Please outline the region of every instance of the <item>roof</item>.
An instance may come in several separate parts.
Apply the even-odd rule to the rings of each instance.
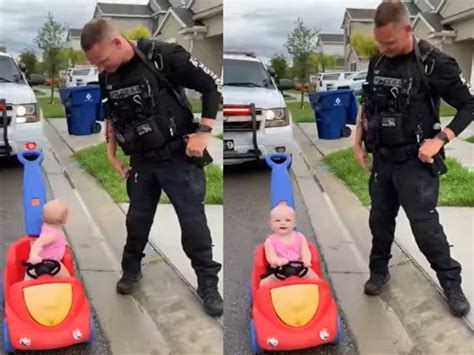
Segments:
[[[183,8],[173,8],[174,13],[185,23],[187,27],[191,27],[195,24],[194,23],[193,17],[192,19],[193,14],[189,9]]]
[[[375,15],[376,10],[375,9],[371,9],[351,8],[346,8],[346,12],[349,14],[352,19],[373,19]]]
[[[130,4],[108,3],[97,3],[97,7],[100,8],[103,15],[112,15],[117,14],[115,15],[144,16],[150,16],[153,12],[149,5],[136,5]]]
[[[82,29],[76,29],[70,28],[68,31],[68,37],[80,37],[82,33]]]
[[[423,17],[434,30],[435,32],[439,32],[445,30],[452,30],[452,28],[451,27],[447,25],[443,25],[441,22],[442,18],[439,14],[433,13],[429,12],[431,13],[421,13],[420,16]]]
[[[326,34],[320,33],[318,36],[320,41],[323,42],[337,42],[344,43],[344,35],[342,34]]]
[[[404,2],[404,4],[407,9],[409,13],[410,17],[414,17],[420,12],[421,12],[420,8],[419,8],[412,2]]]
[[[170,6],[171,8],[170,2],[169,4],[168,0],[150,0],[150,7],[154,8],[156,7],[163,11],[166,11]]]

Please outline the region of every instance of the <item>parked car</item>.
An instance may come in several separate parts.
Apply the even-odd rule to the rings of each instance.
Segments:
[[[341,89],[352,89],[356,95],[360,95],[362,90],[362,85],[364,81],[365,83],[367,76],[367,71],[365,70],[363,71],[356,72],[344,80],[340,80],[334,83],[335,88],[336,90]]]
[[[32,74],[28,81],[14,58],[8,53],[0,52],[0,99],[5,100],[5,104],[1,104],[0,113],[0,157],[16,155],[18,151],[25,150],[43,150],[45,139],[42,127],[42,113],[33,90],[29,85],[35,85],[44,84],[45,78],[37,74]],[[6,112],[6,123],[4,126],[3,117],[3,112]]]
[[[98,69],[94,67],[82,67],[80,68],[69,68],[67,74],[66,87],[70,87],[81,86],[86,85],[90,83],[98,83]]]
[[[292,119],[283,96],[280,90],[286,90],[294,87],[293,81],[286,79],[280,79],[280,84],[276,85],[271,74],[263,62],[252,53],[240,52],[224,52],[224,63],[223,67],[224,77],[223,94],[224,100],[224,164],[234,164],[247,161],[264,159],[270,153],[287,153],[291,155],[293,143]]]
[[[332,90],[336,89],[335,83],[339,81],[345,80],[349,78],[354,72],[338,72],[334,73],[323,73],[321,74],[321,78],[319,82],[318,91],[325,91]]]
[[[295,83],[294,89],[299,91],[303,90],[307,90],[308,88],[308,83]]]

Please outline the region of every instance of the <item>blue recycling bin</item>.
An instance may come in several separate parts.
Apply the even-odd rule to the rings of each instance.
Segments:
[[[349,89],[342,89],[344,90],[339,90],[320,92],[315,92],[309,93],[309,98],[313,109],[316,115],[316,123],[318,131],[318,137],[321,139],[337,139],[343,137],[346,124],[355,124],[357,115],[357,101],[353,91]]]
[[[100,132],[101,125],[95,121],[103,121],[103,110],[101,106],[101,102],[100,85],[87,85],[86,86],[72,87],[63,87],[59,89],[61,100],[65,108],[68,130],[69,135],[88,135]]]

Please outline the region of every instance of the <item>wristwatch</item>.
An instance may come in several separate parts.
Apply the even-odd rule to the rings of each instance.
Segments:
[[[441,131],[434,137],[442,141],[444,145],[448,143],[449,143],[449,139],[445,132]]]
[[[207,125],[200,124],[197,129],[197,132],[207,133],[211,133],[212,131],[212,127],[211,127]]]

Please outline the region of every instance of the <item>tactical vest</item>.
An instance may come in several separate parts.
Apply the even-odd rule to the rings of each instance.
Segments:
[[[426,79],[421,76],[426,75],[424,66],[420,67],[422,59],[418,57],[422,51],[425,60],[429,51],[433,50],[424,43],[416,43],[418,47],[416,55],[411,54],[404,57],[394,58],[388,58],[384,55],[380,55],[374,59],[374,65],[372,69],[372,75],[364,89],[366,98],[364,101],[365,115],[367,119],[364,129],[364,143],[368,151],[376,151],[381,148],[395,149],[407,146],[415,146],[427,138],[432,138],[439,128],[436,105],[433,101]]]
[[[169,55],[169,53],[160,53],[160,46],[158,41],[150,48],[151,41],[140,41],[137,46],[141,52],[135,54],[134,60],[136,65],[128,66],[126,75],[115,73],[107,73],[105,77],[105,95],[107,99],[104,105],[106,117],[110,118],[117,142],[126,155],[144,155],[151,152],[160,150],[173,140],[180,139],[185,135],[195,131],[195,126],[192,113],[167,80],[159,71],[163,72],[163,55]],[[156,65],[156,70],[149,66]],[[158,57],[159,64],[155,63]],[[142,53],[146,52],[146,58]]]

